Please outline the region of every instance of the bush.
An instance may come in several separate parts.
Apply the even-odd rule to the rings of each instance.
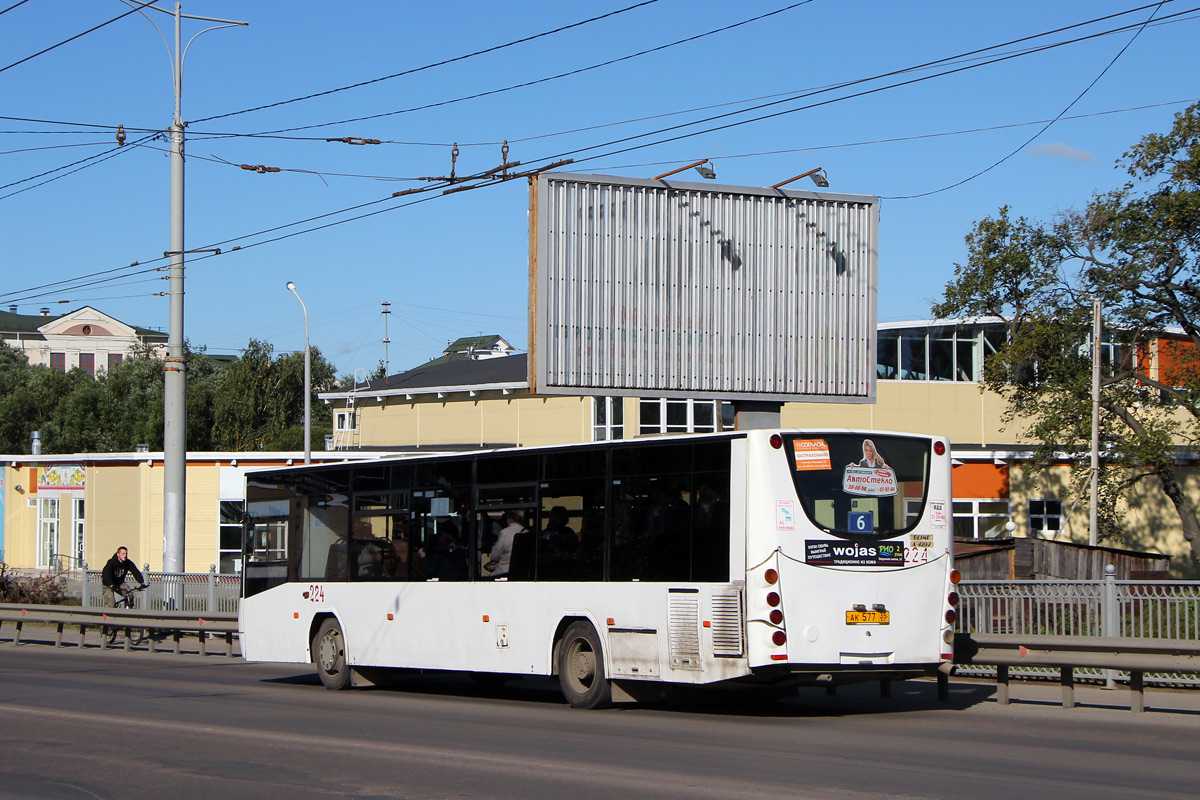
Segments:
[[[21,576],[10,574],[6,565],[0,562],[0,603],[58,604],[63,601],[66,591],[65,579],[49,575],[41,576]]]

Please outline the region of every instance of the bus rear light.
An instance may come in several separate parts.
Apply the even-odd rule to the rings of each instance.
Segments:
[[[781,610],[777,609],[773,609],[770,613],[769,618],[772,623],[776,625],[782,624],[783,620],[783,614]]]
[[[948,609],[945,614],[945,619],[948,624],[954,624],[957,619],[957,612],[953,609]]]
[[[950,582],[954,585],[959,584],[962,578],[961,573],[957,569],[953,569],[950,571],[949,578]]]
[[[945,661],[953,661],[954,658],[953,653],[941,653],[941,659]]]
[[[774,585],[778,580],[778,574],[776,570],[771,567],[764,572],[764,578],[768,585]]]
[[[781,646],[785,644],[787,640],[787,637],[785,632],[781,630],[776,630],[772,635],[772,642],[777,646]]]
[[[783,661],[787,659],[787,654],[772,654],[770,659],[774,660]]]
[[[772,591],[767,594],[766,599],[767,604],[771,607],[774,608],[778,607],[781,601],[780,596],[777,592]]]
[[[783,441],[782,437],[778,434],[772,434],[769,440],[771,447],[775,449],[779,449],[783,446]]]
[[[957,592],[951,591],[947,597],[947,601],[951,607],[957,607],[960,601],[960,598]]]
[[[943,633],[943,639],[946,644],[951,645],[953,644],[955,638],[955,634],[953,630],[948,627]]]
[[[936,455],[940,456],[945,455],[946,451],[946,446],[944,442],[940,441],[935,441],[933,448]]]

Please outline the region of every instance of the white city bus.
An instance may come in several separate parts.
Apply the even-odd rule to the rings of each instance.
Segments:
[[[880,431],[756,431],[415,457],[252,472],[247,483],[247,550],[240,618],[243,653],[248,661],[313,663],[325,686],[336,689],[367,683],[383,668],[462,670],[480,676],[555,675],[571,705],[588,708],[656,696],[669,684],[745,683],[776,688],[929,675],[950,668],[958,575],[952,564],[951,459],[946,439]]]

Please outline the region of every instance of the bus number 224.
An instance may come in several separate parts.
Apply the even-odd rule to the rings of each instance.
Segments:
[[[323,587],[319,585],[309,585],[308,590],[303,594],[310,602],[319,603],[325,602]]]

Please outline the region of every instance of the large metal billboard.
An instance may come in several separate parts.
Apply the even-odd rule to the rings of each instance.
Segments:
[[[541,394],[601,394],[766,400],[832,400],[870,402],[874,400],[878,205],[877,197],[543,172],[531,179],[530,311],[530,385]]]

